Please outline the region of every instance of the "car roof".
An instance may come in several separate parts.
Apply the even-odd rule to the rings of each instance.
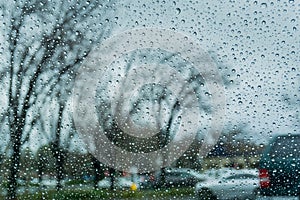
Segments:
[[[300,134],[296,134],[294,133],[292,134],[278,134],[274,136],[274,138],[278,138],[282,137],[286,138],[293,137],[300,137]]]
[[[197,172],[195,170],[188,168],[166,168],[166,171],[171,172]]]
[[[205,172],[203,173],[206,174],[208,177],[213,178],[221,178],[233,175],[245,174],[249,174],[253,175],[258,176],[258,170],[256,169],[244,169],[226,168],[219,168],[221,169],[216,169],[208,170]]]

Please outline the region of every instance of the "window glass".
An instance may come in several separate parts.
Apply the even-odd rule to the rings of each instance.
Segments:
[[[299,65],[300,37],[300,2],[295,0],[223,0],[219,1],[203,0],[173,1],[159,0],[14,0],[10,1],[0,0],[0,199],[196,199],[252,199],[264,197],[299,198],[300,172],[300,69]],[[238,178],[237,185],[219,184],[225,178]]]
[[[282,157],[282,158],[286,157],[286,158],[290,157],[295,159],[300,157],[300,137],[291,136],[289,137],[279,137],[274,143],[272,149],[271,154],[276,155],[276,157]]]

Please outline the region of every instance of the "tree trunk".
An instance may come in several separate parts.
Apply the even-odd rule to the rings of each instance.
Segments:
[[[43,157],[39,155],[38,156],[38,167],[37,165],[38,169],[38,183],[40,188],[42,187],[42,183],[43,173],[45,167],[45,163]]]
[[[110,176],[111,181],[110,190],[114,190],[115,188],[115,169],[114,168],[110,168],[109,170]]]
[[[93,180],[94,182],[94,189],[98,189],[98,182],[104,178],[104,171],[99,160],[97,160],[92,154],[91,156],[93,164],[93,167],[95,171],[94,172],[94,176],[95,176]]]
[[[16,133],[12,135],[11,140],[13,145],[12,152],[13,150],[12,154],[10,168],[10,173],[8,179],[8,191],[7,198],[5,198],[9,200],[13,200],[17,199],[17,193],[16,195],[17,185],[17,179],[19,171],[20,165],[20,157],[21,139],[21,130],[17,130],[17,132]]]
[[[59,106],[58,120],[56,129],[55,138],[53,144],[53,151],[56,162],[56,168],[55,166],[56,172],[56,177],[57,181],[56,190],[58,191],[62,188],[62,184],[61,183],[63,179],[63,172],[64,158],[63,151],[60,146],[60,141],[62,118],[64,107],[64,103],[60,103]]]
[[[166,187],[166,177],[165,172],[166,172],[165,168],[161,168],[160,179],[159,187],[162,188]]]
[[[62,151],[59,147],[56,151],[55,149],[55,153],[54,153],[56,161],[56,167],[55,165],[56,173],[56,177],[57,181],[56,190],[58,191],[62,189],[62,183],[61,183],[63,179],[64,175],[63,170],[64,172],[63,168],[64,162],[64,156]]]

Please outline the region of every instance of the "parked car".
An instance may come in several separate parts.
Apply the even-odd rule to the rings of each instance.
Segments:
[[[261,196],[299,196],[300,192],[300,135],[281,135],[274,137],[266,147],[259,163],[260,188],[259,192]]]
[[[131,189],[131,188],[134,184],[136,185],[133,181],[129,180],[131,179],[127,177],[116,177],[115,180],[115,188],[118,189],[127,190]],[[100,188],[107,189],[111,187],[111,178],[109,177],[105,177],[105,178],[98,182],[98,187]]]
[[[230,174],[235,172],[237,170],[234,168],[230,168],[225,167],[221,168],[217,168],[219,169],[214,168],[205,170],[203,173],[203,174],[207,179],[218,178],[224,177],[224,175]]]
[[[257,173],[257,170],[237,170],[233,169],[229,171],[221,171],[218,176],[213,176],[209,179],[203,182],[196,183],[195,192],[199,199],[255,199],[256,195],[259,185],[259,181]]]
[[[142,174],[138,176],[137,181],[138,184],[140,189],[150,189],[154,187],[155,183],[155,174],[153,173],[144,173],[146,174]]]
[[[185,187],[192,186],[192,187],[196,185],[196,183],[203,181],[206,179],[204,175],[195,171],[195,170],[190,169],[186,168],[169,168],[165,169],[165,181],[162,180],[162,177],[161,170],[148,178],[153,179],[147,182],[152,182],[152,186],[156,188],[159,187]]]

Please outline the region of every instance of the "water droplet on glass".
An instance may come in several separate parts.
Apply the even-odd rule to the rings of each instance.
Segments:
[[[261,6],[263,8],[267,8],[267,3],[262,3]]]

